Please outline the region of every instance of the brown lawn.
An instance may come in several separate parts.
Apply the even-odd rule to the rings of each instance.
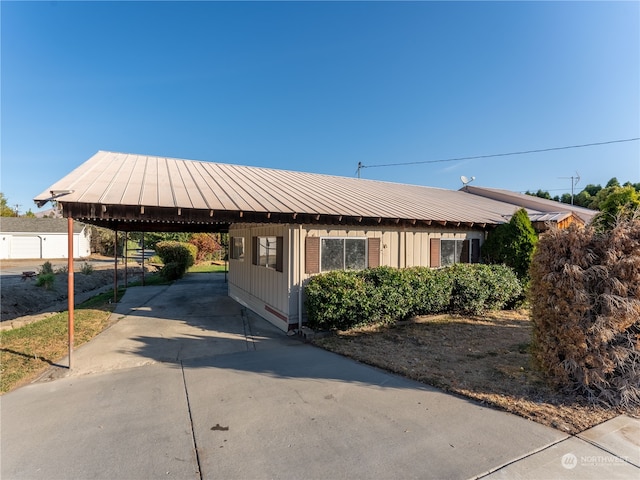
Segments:
[[[531,340],[531,324],[526,311],[492,312],[482,317],[467,317],[447,315],[417,317],[409,321],[390,326],[371,326],[340,332],[315,340],[316,344],[326,349],[450,392],[474,399],[486,405],[501,409],[572,434],[578,433],[622,413],[640,417],[640,409],[622,411],[587,404],[584,399],[574,394],[558,392],[549,386],[539,372],[533,368],[529,351]]]

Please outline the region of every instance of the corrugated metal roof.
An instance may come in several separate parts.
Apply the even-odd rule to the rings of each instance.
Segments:
[[[0,217],[0,232],[9,233],[68,233],[68,228],[67,219],[63,218],[42,218],[20,217]],[[85,227],[84,223],[74,222],[74,233],[80,233]]]
[[[598,212],[587,208],[571,205],[542,198],[501,189],[490,188],[467,185],[461,190],[472,194],[505,202],[520,207],[529,208],[543,212],[551,213],[556,212],[570,212],[582,219],[585,223],[589,223]]]
[[[182,210],[209,211],[211,216],[217,218],[220,212],[243,213],[250,212],[266,214],[291,215],[293,219],[299,214],[320,216],[413,220],[424,221],[499,224],[514,213],[514,204],[461,191],[311,173],[131,154],[100,151],[91,158],[35,198],[37,202],[46,200],[59,192],[70,191],[57,199],[64,205],[80,205],[103,206],[103,212],[114,206],[143,208],[178,209],[182,216]],[[528,208],[530,214],[546,213],[543,209]],[[556,203],[552,211],[558,211]]]

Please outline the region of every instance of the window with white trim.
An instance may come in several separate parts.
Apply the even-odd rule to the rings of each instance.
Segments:
[[[255,265],[277,270],[282,273],[283,269],[283,237],[279,236],[265,236],[263,237],[252,237],[253,244],[252,247],[253,251],[252,256],[252,263]]]
[[[320,271],[324,272],[334,270],[354,270],[365,269],[367,266],[367,238],[339,237],[327,237],[321,238],[320,247]]]

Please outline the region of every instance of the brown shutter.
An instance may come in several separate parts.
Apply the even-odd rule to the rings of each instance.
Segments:
[[[283,236],[276,237],[276,271],[281,272],[283,271],[283,238]]]
[[[368,238],[368,268],[374,268],[380,266],[380,250],[381,238]]]
[[[252,264],[254,265],[258,265],[258,237],[252,237]]]
[[[462,245],[461,255],[460,262],[463,263],[469,263],[470,259],[469,254],[469,240],[463,240]]]
[[[435,268],[440,266],[440,238],[430,238],[430,267]]]
[[[310,274],[319,273],[320,269],[320,237],[306,237],[305,242],[305,273]]]
[[[472,239],[471,261],[473,263],[479,263],[480,261],[480,240],[478,239]]]

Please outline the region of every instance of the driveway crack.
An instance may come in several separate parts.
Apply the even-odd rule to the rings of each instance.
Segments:
[[[187,407],[192,438],[193,449],[194,449],[197,467],[197,472],[199,480],[203,480],[203,476],[197,443],[194,426],[191,407],[190,402],[183,363],[181,359],[180,362],[182,374]]]

